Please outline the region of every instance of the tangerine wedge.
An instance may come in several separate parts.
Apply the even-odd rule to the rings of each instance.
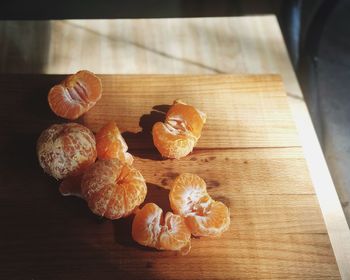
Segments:
[[[194,236],[203,236],[218,237],[225,231],[228,229],[230,222],[230,216],[228,207],[221,202],[213,200],[207,192],[205,181],[197,175],[188,173],[183,173],[176,178],[173,183],[169,194],[169,198],[171,207],[174,212],[184,217],[187,225]]]
[[[152,131],[154,144],[162,156],[168,158],[174,158],[178,159],[183,157],[191,153],[197,141],[195,137],[190,133],[186,131],[182,131],[175,128],[169,124],[165,123],[158,122],[154,124]]]
[[[175,123],[175,126],[179,126],[184,128],[192,133],[196,138],[200,137],[202,129],[206,120],[206,114],[200,111],[194,107],[190,105],[188,105],[184,102],[179,99],[174,101],[173,105],[170,108],[166,115],[167,121],[171,123]]]
[[[99,159],[111,159],[116,158],[127,163],[131,165],[133,161],[133,156],[129,153],[127,153],[128,147],[117,126],[116,122],[112,121],[103,126],[97,133],[96,136],[97,155]]]
[[[191,245],[191,234],[182,217],[169,212],[166,213],[165,218],[163,218],[163,211],[159,206],[153,203],[147,203],[141,210],[137,211],[132,224],[132,236],[135,241],[144,246],[152,247],[161,250],[168,250],[179,251],[183,254],[187,254],[189,252]]]
[[[84,172],[96,159],[97,154],[95,138],[93,134],[88,128],[76,123],[68,123],[66,124],[54,124],[42,132],[37,142],[37,153],[40,165],[44,170],[47,173],[57,179],[63,179],[70,176],[76,176]]]
[[[130,215],[144,200],[147,192],[147,187],[143,177],[139,171],[127,164],[117,159],[110,159],[108,160],[98,160],[85,171],[82,179],[81,186],[82,197],[86,200],[91,211],[97,215],[112,219],[116,219]]]
[[[86,70],[82,70],[74,74],[69,76],[59,84],[52,87],[49,92],[48,97],[48,102],[51,109],[56,115],[70,120],[74,120],[78,118],[83,114],[92,108],[101,97],[102,95],[102,84],[100,79],[94,74]]]
[[[194,107],[185,103],[180,100],[175,100],[173,104],[167,113],[166,118],[164,123],[160,122],[155,123],[152,129],[153,141],[155,146],[163,157],[179,159],[189,154],[193,149],[201,135],[202,129],[206,120],[206,114],[200,111]]]

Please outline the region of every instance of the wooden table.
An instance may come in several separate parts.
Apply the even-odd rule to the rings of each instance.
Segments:
[[[171,184],[177,175],[186,172],[197,174],[207,182],[209,195],[228,206],[232,222],[227,232],[217,239],[193,238],[191,253],[183,257],[171,251],[158,252],[137,245],[131,238],[131,217],[114,221],[99,218],[91,213],[82,199],[62,197],[58,191],[58,183],[44,173],[39,166],[35,153],[35,142],[40,132],[51,124],[63,121],[49,111],[46,99],[48,88],[65,77],[53,75],[0,75],[0,91],[10,93],[0,107],[0,118],[3,124],[0,146],[5,148],[0,169],[3,184],[0,197],[2,229],[0,237],[3,243],[0,278],[69,279],[95,279],[98,274],[101,279],[125,278],[130,279],[241,279],[341,279],[314,189],[311,182],[280,77],[275,75],[102,75],[103,95],[100,102],[78,120],[95,132],[110,120],[116,120],[134,158],[134,166],[144,175],[148,190],[146,201],[156,203],[165,211],[171,210],[168,197]],[[205,112],[208,118],[196,148],[190,155],[180,160],[162,159],[153,144],[150,131],[154,123],[162,119],[173,100],[181,98]],[[14,107],[17,114],[11,114]]]
[[[275,16],[257,17],[196,19],[181,19],[73,21],[15,22],[0,22],[0,71],[4,73],[48,73],[53,74],[74,72],[79,69],[88,69],[100,73],[117,73],[128,74],[133,73],[194,74],[233,73],[277,73],[282,75],[289,98],[291,111],[295,120],[310,172],[340,271],[343,279],[350,279],[350,233],[317,139],[284,45]]]

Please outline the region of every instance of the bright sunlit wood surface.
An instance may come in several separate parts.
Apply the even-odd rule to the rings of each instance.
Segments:
[[[322,153],[286,50],[276,18],[272,16],[258,16],[254,17],[221,18],[167,19],[53,21],[42,21],[34,22],[16,21],[0,22],[0,73],[41,73],[62,74],[71,73],[81,69],[88,69],[98,73],[149,74],[180,74],[265,73],[276,73],[281,75],[289,98],[289,104],[295,122],[316,193],[318,198],[341,273],[344,279],[350,279],[350,233],[338,198]]]

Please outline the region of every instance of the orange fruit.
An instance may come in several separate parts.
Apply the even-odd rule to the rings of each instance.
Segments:
[[[191,234],[182,217],[169,212],[167,212],[164,219],[162,209],[157,205],[153,203],[147,203],[141,210],[137,211],[132,224],[132,236],[135,241],[144,246],[152,247],[161,250],[166,250],[181,251],[182,254],[187,254],[191,248],[190,241]]]
[[[229,208],[221,202],[213,200],[207,192],[205,181],[197,175],[188,173],[183,173],[176,178],[173,183],[169,194],[170,204],[173,212],[184,217],[187,225],[194,236],[206,236],[217,237],[219,236],[228,229],[230,222]]]
[[[129,164],[132,164],[133,158],[131,154],[127,153],[128,147],[117,126],[115,121],[111,121],[104,126],[98,131],[96,135],[96,139],[97,155],[99,159],[111,159],[116,158]]]
[[[82,197],[87,201],[89,207],[93,213],[111,219],[116,219],[130,215],[144,200],[147,192],[147,187],[143,177],[139,171],[127,164],[117,159],[111,159],[107,160],[99,160],[90,166],[84,173],[81,184]]]
[[[65,124],[54,124],[42,132],[37,142],[37,153],[40,165],[44,170],[47,173],[57,179],[62,179],[71,176],[75,176],[80,174],[86,170],[88,166],[95,162],[97,154],[96,151],[96,144],[94,135],[88,128],[76,123],[69,123]]]
[[[48,97],[48,102],[50,107],[55,114],[59,116],[70,120],[74,120],[78,118],[83,114],[93,107],[102,95],[102,87],[101,80],[94,74],[86,70],[82,70],[74,74],[69,76],[59,84],[52,87],[49,92]]]
[[[173,104],[170,108],[166,115],[167,122],[169,123],[173,122],[177,124],[174,126],[179,126],[184,128],[191,132],[196,138],[200,137],[203,126],[206,120],[206,114],[200,111],[194,107],[185,103],[180,100],[175,100]]]
[[[165,123],[159,122],[155,123],[152,129],[153,140],[154,144],[163,157],[179,159],[189,154],[193,149],[201,135],[202,128],[206,120],[206,115],[194,107],[185,103],[180,100],[175,100],[166,115]]]
[[[152,130],[153,140],[155,146],[162,156],[168,158],[174,158],[178,159],[183,157],[191,153],[197,141],[195,137],[191,133],[184,131],[177,130],[177,129],[166,123],[157,122],[154,125]]]

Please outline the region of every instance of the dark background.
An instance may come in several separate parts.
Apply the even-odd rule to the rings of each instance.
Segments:
[[[11,1],[2,1],[2,7],[0,11],[0,15],[2,19],[74,19],[101,18],[115,18],[180,17],[227,16],[233,16],[256,13],[277,13],[282,3],[289,1],[273,0],[230,0],[163,0],[130,0],[126,1],[116,0],[89,0],[81,1],[74,0],[46,1],[40,0],[24,1],[15,0]]]

